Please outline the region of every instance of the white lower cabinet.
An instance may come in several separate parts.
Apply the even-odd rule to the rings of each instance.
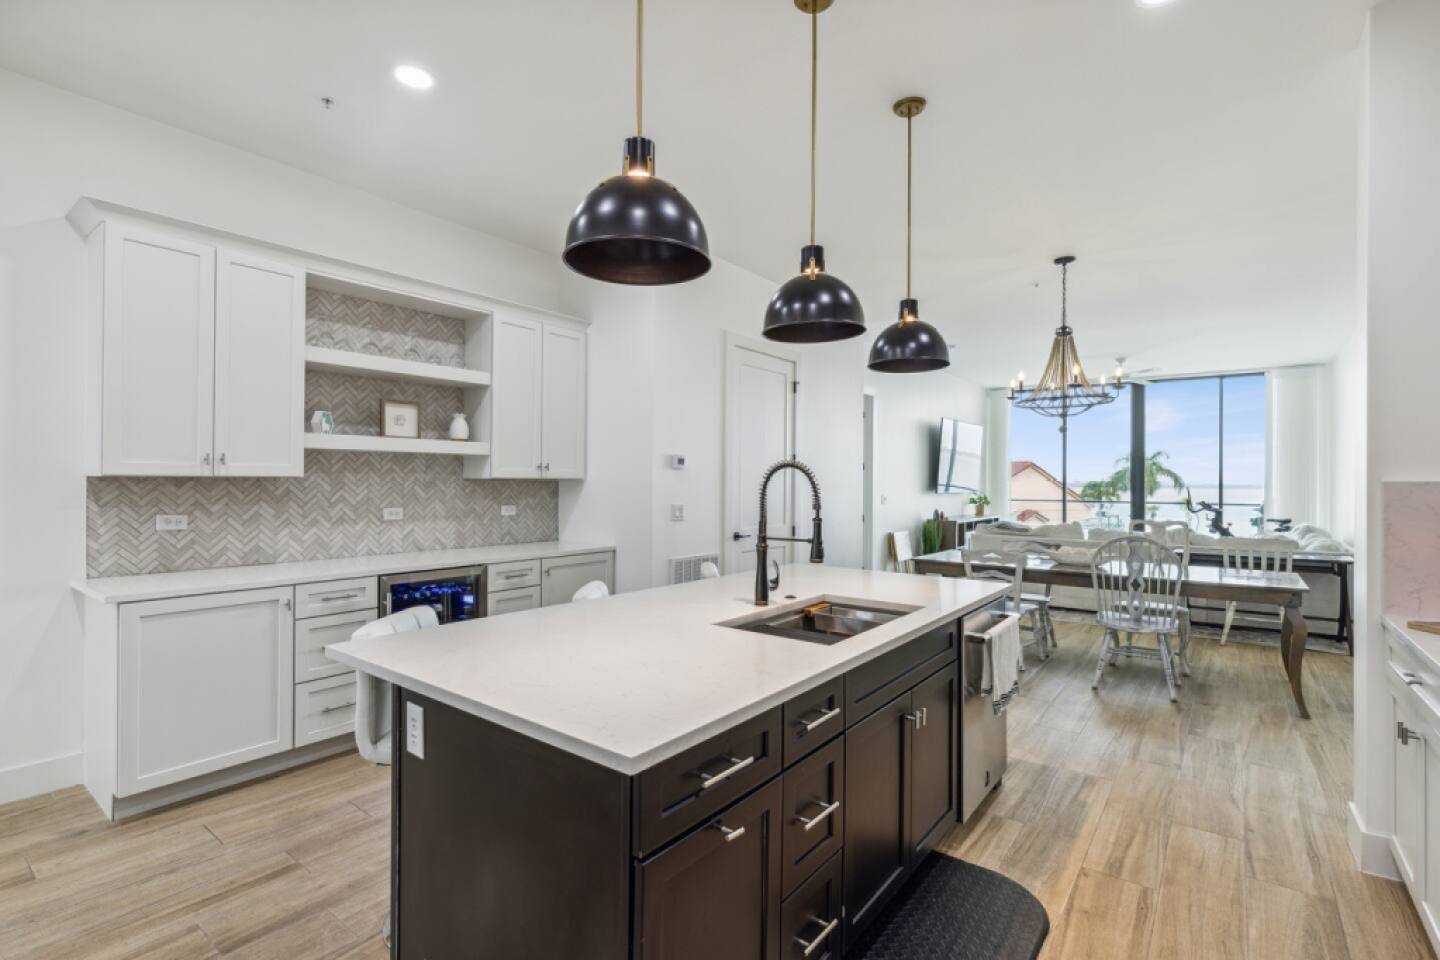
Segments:
[[[1397,865],[1405,882],[1419,897],[1423,896],[1425,877],[1425,851],[1426,749],[1419,726],[1406,694],[1391,693],[1394,767],[1394,849]]]
[[[352,736],[355,730],[356,676],[353,670],[342,675],[297,684],[294,690],[295,746],[299,747],[341,736]]]
[[[1425,740],[1425,780],[1426,818],[1424,864],[1426,873],[1421,901],[1424,920],[1433,938],[1440,929],[1440,742],[1432,735]]]
[[[124,604],[119,612],[118,709],[116,796],[127,797],[293,748],[293,588],[285,587]]]
[[[486,616],[487,618],[518,611],[532,609],[541,606],[541,592],[538,586],[492,592],[487,595]]]
[[[297,620],[295,626],[294,658],[295,662],[294,679],[297,684],[348,673],[351,669],[327,657],[324,651],[325,646],[348,641],[354,631],[378,618],[373,606],[365,610],[347,613],[340,613]]]
[[[609,589],[613,591],[613,553],[606,552],[545,559],[541,565],[541,604],[547,606],[570,602],[579,588],[589,582],[598,580],[604,582]]]
[[[1420,657],[1387,627],[1387,676],[1390,707],[1393,790],[1391,852],[1402,879],[1435,947],[1440,950],[1440,673],[1431,661]]]

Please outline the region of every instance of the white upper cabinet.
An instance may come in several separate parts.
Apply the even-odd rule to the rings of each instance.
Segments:
[[[100,328],[92,336],[103,351],[100,388],[99,472],[110,474],[155,475],[209,475],[213,436],[215,248],[111,221],[91,235],[92,259],[99,268],[100,296],[91,300],[99,307]]]
[[[217,262],[215,345],[215,475],[220,476],[300,476],[303,471],[305,272],[295,266],[263,260],[222,248]]]
[[[544,326],[541,404],[542,474],[546,479],[579,479],[585,476],[586,451],[587,331],[581,327],[548,321]]]
[[[91,267],[91,324],[87,339],[87,470],[91,475],[296,476],[303,471],[304,308],[305,272],[301,267],[259,259],[241,251],[205,242],[205,235],[150,224],[82,201],[72,212],[71,221],[87,238]]]
[[[491,370],[491,385],[471,408],[481,425],[482,437],[490,442],[490,457],[467,459],[464,476],[475,478],[576,479],[585,477],[586,450],[587,332],[584,324],[509,307],[498,310],[486,321],[488,353],[484,360]]]

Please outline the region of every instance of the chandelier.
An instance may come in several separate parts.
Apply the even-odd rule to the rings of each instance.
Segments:
[[[1115,400],[1122,390],[1123,369],[1117,365],[1113,379],[1108,381],[1103,375],[1097,384],[1088,378],[1081,363],[1072,330],[1068,323],[1068,266],[1077,259],[1073,256],[1061,256],[1054,261],[1062,270],[1062,316],[1040,381],[1033,386],[1026,386],[1023,371],[1011,382],[1008,396],[1015,406],[1031,410],[1042,415],[1061,418],[1064,431],[1064,420]]]

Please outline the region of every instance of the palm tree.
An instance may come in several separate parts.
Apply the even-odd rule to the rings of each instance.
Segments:
[[[1116,472],[1104,479],[1085,483],[1080,493],[1083,500],[1119,500],[1129,491],[1130,477],[1130,459],[1128,454],[1116,459]],[[1186,483],[1180,475],[1166,464],[1169,454],[1162,450],[1156,450],[1146,457],[1144,463],[1144,487],[1147,500],[1155,496],[1160,490],[1163,484],[1167,484],[1178,493],[1186,489]]]

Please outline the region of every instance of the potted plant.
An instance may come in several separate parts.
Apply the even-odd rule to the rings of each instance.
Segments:
[[[988,496],[982,492],[978,492],[967,501],[974,507],[974,515],[978,517],[985,515],[985,511],[992,501]]]

